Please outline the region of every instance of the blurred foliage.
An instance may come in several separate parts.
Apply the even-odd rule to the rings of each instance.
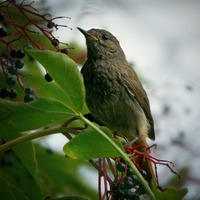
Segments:
[[[95,170],[88,163],[83,161],[66,158],[50,149],[45,148],[35,144],[34,143],[34,147],[36,155],[36,159],[38,164],[37,169],[37,175],[40,183],[35,182],[35,180],[30,174],[16,155],[12,150],[10,150],[0,155],[1,164],[0,193],[2,199],[30,199],[34,200],[39,199],[43,199],[46,195],[58,197],[59,196],[72,196],[70,195],[84,196],[90,199],[97,199],[97,191],[92,188],[91,184],[84,181],[84,178],[80,172],[80,167],[86,167],[91,170]]]

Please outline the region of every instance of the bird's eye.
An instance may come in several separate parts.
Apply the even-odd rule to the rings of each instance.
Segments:
[[[107,34],[103,34],[102,38],[105,40],[108,40],[109,38]]]

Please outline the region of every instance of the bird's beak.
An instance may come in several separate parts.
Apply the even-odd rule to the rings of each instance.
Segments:
[[[81,28],[77,27],[77,28],[86,38],[90,37],[91,38],[95,41],[98,41],[98,38],[90,34],[85,30]]]

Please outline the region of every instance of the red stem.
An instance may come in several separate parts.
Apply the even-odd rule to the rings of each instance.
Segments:
[[[89,161],[99,172],[99,174],[100,172],[102,176],[104,173],[104,171],[100,168],[99,167],[91,158]],[[111,185],[112,181],[109,177],[108,178],[107,176],[107,180]]]
[[[107,181],[107,176],[108,178],[107,173],[106,164],[106,160],[107,159],[103,158],[103,168],[104,174],[103,179],[104,177],[104,183],[105,191],[106,199],[108,200],[108,194]]]
[[[107,158],[107,161],[112,172],[114,177],[116,177],[117,176],[116,171],[110,159],[111,158]]]
[[[102,174],[99,170],[98,175],[98,191],[99,199],[101,199],[101,180]],[[99,157],[99,167],[101,170],[101,160]]]

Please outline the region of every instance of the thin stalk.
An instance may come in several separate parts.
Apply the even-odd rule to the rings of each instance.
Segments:
[[[17,138],[5,143],[6,144],[0,145],[0,153],[1,153],[10,149],[16,146],[31,140],[41,137],[57,133],[61,133],[66,132],[66,128],[62,127],[54,127],[54,128],[42,130],[29,134],[27,134]]]
[[[118,151],[121,155],[121,156],[124,160],[132,169],[138,178],[145,189],[146,191],[149,195],[151,199],[152,200],[156,200],[156,199],[153,193],[148,185],[136,167],[129,158],[123,150],[109,137],[101,130],[95,125],[87,119],[82,115],[81,114],[79,115],[80,119],[81,119],[87,124],[93,128],[101,134],[104,138],[110,142],[110,144],[114,146]]]

